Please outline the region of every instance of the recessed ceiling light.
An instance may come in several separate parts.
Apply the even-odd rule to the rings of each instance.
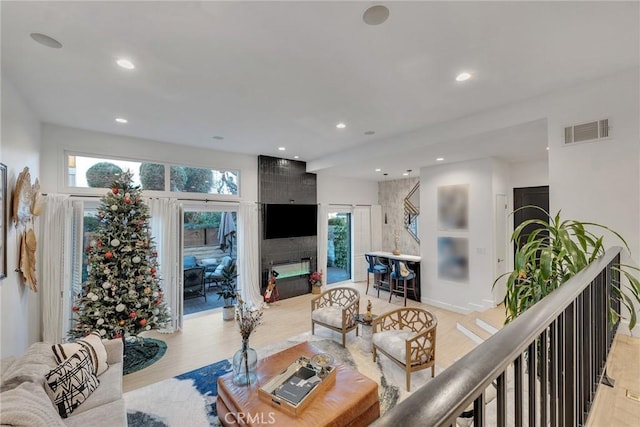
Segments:
[[[436,158],[436,162],[437,160],[439,162],[444,160],[444,158],[443,157],[440,157]]]
[[[222,140],[225,138],[222,136],[214,136],[211,138],[218,140]]]
[[[471,78],[471,74],[467,72],[462,72],[456,76],[456,81],[461,82],[465,81]]]
[[[286,147],[278,147],[278,150],[281,151],[285,151],[286,149]]]
[[[336,128],[341,129],[342,129],[346,128],[346,124],[342,122],[336,124]]]
[[[376,172],[380,172],[382,170],[380,168],[376,168],[375,170]]]
[[[389,9],[382,5],[376,5],[366,9],[363,15],[363,20],[366,24],[371,25],[378,25],[384,23],[388,19],[389,13]]]
[[[550,149],[550,147],[547,146],[546,149],[548,152]]]
[[[374,135],[375,133],[375,131],[371,130],[367,131],[366,132],[365,130],[364,135]]]
[[[121,58],[116,61],[116,63],[121,67],[130,70],[135,68],[135,66],[130,60],[122,58]]]
[[[39,33],[31,33],[30,36],[32,39],[38,43],[47,47],[54,48],[59,49],[57,48],[62,48],[62,44],[58,41],[47,35]]]
[[[409,174],[409,172],[405,172],[401,175],[406,176],[410,175]]]
[[[119,117],[115,119],[116,122],[124,124],[129,122],[128,121],[128,120],[124,118]]]
[[[299,159],[299,156],[297,155],[293,157],[295,158],[293,159]]]

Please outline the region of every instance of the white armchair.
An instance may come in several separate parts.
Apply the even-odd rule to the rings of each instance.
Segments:
[[[384,314],[374,319],[372,340],[373,362],[376,360],[378,350],[406,371],[406,383],[407,391],[410,391],[410,383],[411,373],[426,368],[431,368],[431,376],[434,377],[436,334],[437,319],[434,315],[423,309],[406,307],[398,309]]]
[[[312,334],[314,334],[314,328],[316,323],[342,334],[342,346],[344,347],[346,343],[346,334],[355,329],[358,336],[358,324],[355,320],[355,316],[359,313],[360,294],[357,290],[346,287],[336,287],[324,292],[311,300],[311,306]]]

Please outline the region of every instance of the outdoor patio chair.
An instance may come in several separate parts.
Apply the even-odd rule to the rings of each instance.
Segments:
[[[185,299],[191,297],[195,297],[200,296],[204,297],[205,301],[207,300],[205,289],[204,275],[205,267],[194,267],[183,270],[183,294]]]

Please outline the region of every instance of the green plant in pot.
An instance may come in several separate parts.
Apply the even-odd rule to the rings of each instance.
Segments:
[[[597,235],[594,231],[608,231],[617,237],[629,251],[627,243],[620,234],[601,224],[571,220],[562,220],[559,211],[553,218],[541,208],[534,206],[526,206],[519,209],[540,209],[549,220],[532,219],[525,221],[514,230],[511,240],[520,244],[516,251],[514,261],[514,271],[502,275],[494,282],[494,286],[502,277],[507,276],[506,286],[505,307],[507,314],[506,323],[510,322],[536,303],[556,289],[604,253],[603,236]],[[635,275],[640,269],[630,265],[622,264],[614,268],[628,278],[628,284],[624,285],[619,281],[613,286],[613,298],[619,299],[627,308],[630,314],[629,323],[630,331],[636,324],[636,308],[640,303],[640,282]],[[538,226],[523,242],[523,230],[530,225]],[[614,324],[619,320],[619,315],[610,309],[609,314],[610,321]]]
[[[235,280],[238,276],[235,263],[230,263],[223,268],[221,273],[222,275],[222,279],[220,283],[220,289],[217,291],[218,299],[224,299],[223,316],[223,320],[232,320],[235,316],[235,308],[233,304],[237,296],[237,292]]]

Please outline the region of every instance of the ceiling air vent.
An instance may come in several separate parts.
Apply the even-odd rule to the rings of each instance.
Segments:
[[[593,141],[610,137],[609,119],[603,119],[601,120],[590,122],[567,127],[564,130],[564,140],[565,144],[569,144],[581,142]]]

